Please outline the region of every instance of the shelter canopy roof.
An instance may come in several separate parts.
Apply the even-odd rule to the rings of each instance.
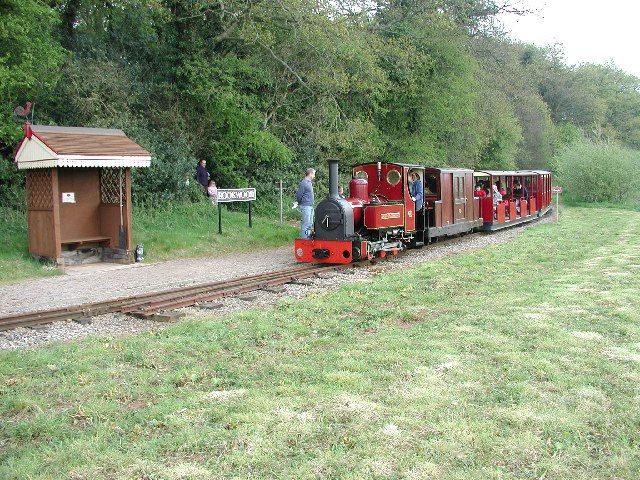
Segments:
[[[149,167],[151,159],[151,154],[126,136],[122,130],[110,129],[67,127],[34,125],[26,124],[25,125],[25,134],[14,157],[19,169],[51,168],[60,167],[113,167],[119,168],[134,167]]]

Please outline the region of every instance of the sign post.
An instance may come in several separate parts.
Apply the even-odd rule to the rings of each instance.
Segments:
[[[556,194],[556,223],[560,222],[559,221],[559,194],[562,193],[562,187],[552,187],[552,192]]]
[[[218,189],[217,194],[219,226],[219,234],[222,234],[222,223],[221,216],[222,214],[221,203],[238,202],[250,202],[256,200],[256,188],[243,188],[241,189]],[[249,203],[249,227],[252,228],[251,207],[251,203]]]
[[[279,182],[280,203],[280,224],[284,223],[283,222],[283,182],[281,179]]]

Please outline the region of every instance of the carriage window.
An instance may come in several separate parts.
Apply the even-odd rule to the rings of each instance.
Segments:
[[[399,171],[394,169],[395,170],[390,170],[387,174],[387,182],[392,185],[396,185],[400,182],[401,176],[400,172]]]
[[[435,175],[431,174],[427,174],[426,176],[425,174],[425,194],[436,194],[437,192],[437,180]]]
[[[355,172],[355,178],[368,180],[368,175],[364,170],[360,170],[360,171]]]
[[[464,177],[455,177],[454,182],[454,198],[456,199],[460,199],[464,198]]]
[[[529,194],[531,194],[533,189],[532,186],[533,185],[531,176],[526,176],[525,179],[525,184],[524,184]]]

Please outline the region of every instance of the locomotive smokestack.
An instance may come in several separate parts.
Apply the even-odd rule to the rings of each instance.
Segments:
[[[332,159],[328,160],[329,166],[329,198],[335,199],[339,199],[338,190],[338,160]]]

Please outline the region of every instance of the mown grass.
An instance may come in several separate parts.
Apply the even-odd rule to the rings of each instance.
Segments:
[[[558,224],[538,224],[510,242],[341,287],[338,292],[318,294],[304,300],[285,299],[268,311],[253,310],[203,321],[185,321],[156,332],[124,338],[102,337],[26,351],[0,353],[0,450],[0,478],[100,478],[139,479],[227,478],[588,479],[601,478],[636,479],[640,470],[640,304],[637,293],[640,286],[640,213],[607,210],[565,209]]]
[[[219,234],[218,209],[205,200],[199,203],[172,205],[156,210],[135,209],[132,229],[134,243],[144,245],[146,263],[175,259],[223,255],[238,252],[253,251],[292,244],[299,231],[299,223],[287,223],[281,224],[277,221],[252,214],[252,228],[249,227],[247,206],[241,211],[229,211],[223,205],[222,222],[222,234]],[[28,252],[26,214],[6,209],[0,210],[3,221],[0,227],[0,284],[14,283],[25,279],[62,274],[61,270],[48,263],[39,262],[31,257]]]

